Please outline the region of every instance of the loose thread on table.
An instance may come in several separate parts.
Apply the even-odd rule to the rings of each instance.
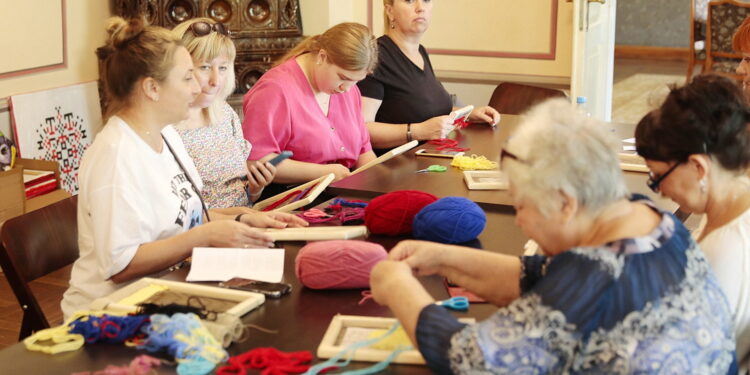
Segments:
[[[428,141],[428,144],[437,146],[436,149],[441,150],[460,152],[464,152],[469,150],[469,148],[458,147],[458,141],[456,140],[445,138],[437,139]]]

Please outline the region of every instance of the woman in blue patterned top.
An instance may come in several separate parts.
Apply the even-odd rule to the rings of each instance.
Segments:
[[[503,167],[509,176],[518,226],[544,250],[544,256],[520,257],[419,241],[403,241],[392,250],[387,261],[379,263],[371,273],[371,288],[376,301],[390,307],[433,371],[440,374],[479,374],[502,373],[524,374],[675,373],[725,374],[736,373],[732,320],[726,300],[702,253],[684,226],[672,214],[656,209],[648,200],[629,198],[615,152],[618,143],[609,137],[601,123],[577,114],[567,101],[559,99],[546,102],[530,112],[500,155]],[[485,321],[468,325],[460,323],[427,293],[414,275],[440,274],[501,308]]]

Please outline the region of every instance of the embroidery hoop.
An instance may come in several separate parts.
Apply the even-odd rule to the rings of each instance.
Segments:
[[[254,209],[261,211],[265,208],[281,200],[286,198],[295,191],[302,191],[303,197],[299,199],[294,198],[289,200],[270,210],[272,212],[289,212],[301,207],[305,206],[313,202],[335,178],[335,174],[331,173],[323,176],[302,185],[296,186],[284,192],[256,203],[253,206]],[[308,192],[303,192],[309,188]]]

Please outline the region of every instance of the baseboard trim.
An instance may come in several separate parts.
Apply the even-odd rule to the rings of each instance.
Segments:
[[[442,82],[466,83],[481,84],[489,84],[496,85],[501,82],[512,82],[529,84],[552,88],[565,89],[570,89],[570,77],[529,75],[497,73],[445,70],[435,70],[436,77]]]
[[[669,61],[688,61],[690,52],[688,48],[668,47],[641,46],[633,45],[616,45],[614,53],[616,58],[630,58],[647,59]]]

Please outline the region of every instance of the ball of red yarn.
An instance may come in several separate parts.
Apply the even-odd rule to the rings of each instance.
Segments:
[[[368,205],[365,210],[365,224],[370,232],[377,234],[394,235],[408,234],[411,233],[413,220],[416,214],[424,207],[436,201],[438,198],[431,194],[425,192],[413,190],[401,190],[388,193],[375,198]]]
[[[295,261],[295,273],[302,284],[313,289],[340,289],[365,288],[369,286],[369,279],[370,273],[375,264],[387,257],[387,252],[381,245],[369,242],[353,240],[326,241],[312,242],[300,249]]]

